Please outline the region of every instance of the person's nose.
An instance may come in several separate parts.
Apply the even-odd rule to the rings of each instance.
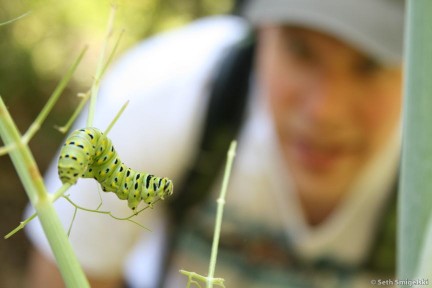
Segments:
[[[309,83],[306,90],[306,94],[304,98],[304,111],[306,114],[309,121],[313,121],[315,124],[337,126],[343,124],[342,122],[350,118],[355,111],[352,109],[353,101],[353,96],[355,93],[355,88],[354,84],[345,73],[327,71],[323,71],[316,74]]]

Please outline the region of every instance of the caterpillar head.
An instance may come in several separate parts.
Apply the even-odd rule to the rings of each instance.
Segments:
[[[63,184],[69,183],[70,184],[74,184],[77,182],[78,178],[82,176],[83,172],[87,169],[87,165],[76,156],[74,154],[70,155],[69,153],[63,151],[63,149],[58,162],[58,175],[60,179]]]
[[[172,181],[168,178],[164,177],[162,180],[163,189],[160,189],[159,193],[158,194],[161,199],[165,199],[164,198],[165,195],[170,196],[173,194],[173,185]]]

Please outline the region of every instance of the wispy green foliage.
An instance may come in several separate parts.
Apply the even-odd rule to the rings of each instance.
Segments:
[[[1,26],[13,23],[13,22],[17,21],[22,18],[28,15],[31,12],[27,12],[15,18],[8,20],[4,22],[0,22],[0,26]]]
[[[173,28],[205,15],[227,12],[230,8],[232,0],[215,1],[211,0],[149,0],[143,1],[121,0],[104,0],[98,1],[78,0],[74,1],[60,0],[28,0],[16,1],[0,0],[0,22],[7,24],[0,26],[0,91],[20,131],[25,131],[34,120],[70,64],[70,55],[78,55],[83,46],[88,46],[87,55],[64,91],[65,97],[57,103],[51,113],[30,144],[41,173],[47,168],[64,135],[54,131],[52,127],[66,122],[79,101],[73,96],[82,91],[86,91],[92,83],[102,36],[106,25],[106,17],[112,3],[116,2],[118,6],[115,34],[125,30],[116,55],[147,37],[161,31]],[[2,228],[0,234],[4,235],[16,226],[22,216],[22,211],[28,200],[8,158],[4,156],[0,162],[0,181],[3,190],[0,206],[2,213]],[[22,283],[26,253],[29,244],[24,238],[24,233],[18,233],[13,240],[5,241],[0,246],[0,255],[7,259],[19,259],[15,261],[6,261],[0,272],[0,287],[22,287]],[[0,138],[0,147],[5,145]],[[28,11],[32,12],[16,19]]]

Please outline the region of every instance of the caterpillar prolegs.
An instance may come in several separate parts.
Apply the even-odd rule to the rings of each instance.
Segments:
[[[58,165],[58,172],[60,179],[63,183],[75,184],[79,177],[96,179],[100,184],[104,192],[114,192],[120,200],[128,200],[128,206],[134,211],[142,199],[148,205],[152,205],[156,199],[171,195],[173,192],[173,184],[171,180],[165,177],[159,177],[146,173],[137,172],[123,164],[117,154],[110,139],[99,130],[95,128],[85,128],[74,131],[67,139],[61,150]]]

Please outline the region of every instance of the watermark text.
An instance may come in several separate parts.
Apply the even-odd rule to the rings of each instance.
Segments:
[[[373,285],[378,286],[386,286],[403,285],[411,287],[414,286],[425,286],[429,285],[429,279],[371,279],[370,283]]]

